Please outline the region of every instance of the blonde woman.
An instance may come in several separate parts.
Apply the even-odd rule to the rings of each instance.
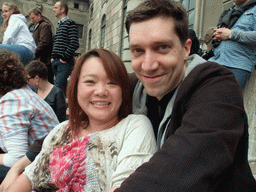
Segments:
[[[36,46],[35,42],[28,28],[27,24],[27,20],[24,15],[21,14],[16,4],[8,3],[7,2],[3,4],[2,9],[2,16],[4,19],[3,28],[4,32],[3,41],[1,45],[0,43],[0,49],[6,49],[12,51],[18,55],[21,60],[24,66],[25,65],[32,61],[35,52]]]

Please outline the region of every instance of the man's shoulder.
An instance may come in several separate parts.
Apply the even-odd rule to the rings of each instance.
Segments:
[[[41,21],[43,22],[40,22],[38,27],[36,27],[41,29],[44,28],[50,28],[51,30],[51,24],[45,21]]]
[[[70,25],[76,25],[76,22],[69,18],[67,19],[63,22],[63,24]]]
[[[255,13],[256,11],[256,4],[254,5],[250,8],[248,9],[249,10],[244,12],[247,13],[248,11],[251,12]]]
[[[232,74],[226,67],[215,62],[207,61],[203,63],[200,63],[202,64],[196,66],[192,69],[188,75],[188,76],[195,75],[199,75],[199,77],[206,76],[213,73],[219,73],[220,75],[225,74]]]
[[[181,89],[185,88],[186,90],[189,86],[189,89],[202,86],[202,85],[207,83],[208,82],[213,81],[225,83],[225,82],[229,81],[236,82],[234,74],[227,69],[226,67],[214,62],[207,61],[207,62],[201,64],[192,69],[189,73],[184,79],[180,86]]]
[[[242,15],[251,14],[251,13],[255,14],[256,10],[256,0],[254,5],[253,3],[250,7],[246,7],[248,8],[242,13]]]
[[[50,26],[52,25],[48,22],[44,20],[42,20],[38,23],[41,25],[45,25]]]

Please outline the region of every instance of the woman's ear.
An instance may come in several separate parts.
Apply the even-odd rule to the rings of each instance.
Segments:
[[[35,79],[39,81],[40,79],[41,78],[37,75],[36,74]]]

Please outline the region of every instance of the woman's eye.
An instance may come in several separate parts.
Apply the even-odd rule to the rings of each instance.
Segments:
[[[112,85],[116,85],[118,84],[114,82],[110,82],[108,84]]]
[[[93,84],[95,82],[91,80],[88,80],[84,82],[87,84]]]

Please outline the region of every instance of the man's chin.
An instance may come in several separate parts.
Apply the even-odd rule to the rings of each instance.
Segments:
[[[153,97],[159,98],[160,97],[159,90],[156,89],[158,88],[145,88],[148,95],[152,96]]]

